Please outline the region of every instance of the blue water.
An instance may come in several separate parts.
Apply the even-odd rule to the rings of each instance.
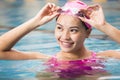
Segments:
[[[47,1],[50,1],[50,0],[31,0],[27,2],[24,2],[28,0],[0,0],[0,26],[0,34],[2,34],[6,32],[12,28],[17,26],[31,18],[36,14]],[[53,55],[59,51],[60,49],[57,43],[56,42],[54,35],[54,32],[55,20],[54,20],[49,23],[41,27],[38,31],[34,31],[30,33],[20,40],[14,47],[16,49],[23,51],[36,51],[51,55]],[[22,60],[18,61],[4,60],[0,60],[0,80],[53,80],[55,79],[49,77],[49,79],[45,79],[35,76],[37,75],[45,71],[42,70],[45,69],[45,66],[41,65],[44,63],[40,60]],[[110,0],[107,2],[101,3],[101,4],[103,7],[107,21],[111,23],[113,25],[120,29],[120,4],[119,6],[120,1],[118,0]],[[91,50],[95,51],[96,52],[110,49],[115,50],[120,50],[120,45],[115,42],[111,40],[100,39],[92,38],[88,38],[85,43],[85,46]],[[117,76],[116,78],[120,76],[120,69],[119,64],[120,66],[120,60],[114,59],[108,59],[107,61],[103,63],[106,67],[105,68],[111,75],[112,76]],[[54,3],[59,5],[61,6],[67,1],[65,0],[51,0],[52,1],[50,2],[54,1]],[[93,29],[93,34],[104,34],[94,29]],[[92,4],[92,0],[85,0],[86,3],[91,4]],[[110,80],[117,80],[114,78],[110,78],[112,79]],[[120,80],[120,77],[119,79],[117,79],[118,80]],[[45,75],[48,76],[50,75]]]

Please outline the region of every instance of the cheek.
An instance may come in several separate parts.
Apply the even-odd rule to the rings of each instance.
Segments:
[[[72,39],[75,43],[76,41],[76,44],[84,42],[85,38],[85,36],[83,35],[77,34],[79,35],[76,35],[72,36]]]
[[[79,36],[72,36],[72,39],[73,41],[78,43],[79,42],[81,37]]]

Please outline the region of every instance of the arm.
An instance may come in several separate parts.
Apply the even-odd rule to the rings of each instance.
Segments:
[[[99,27],[99,30],[103,32],[113,39],[115,41],[119,43],[120,43],[120,30],[118,30],[118,29],[114,27],[110,24],[106,22],[102,27]]]
[[[120,43],[120,30],[119,30],[110,24],[105,20],[103,11],[101,6],[99,5],[95,5],[93,6],[89,6],[86,12],[86,16],[87,16],[90,18],[88,19],[84,17],[85,18],[81,17],[80,18],[81,20],[88,23],[95,28],[103,32],[113,39],[114,40],[119,43]]]
[[[106,50],[108,51],[103,51],[98,53],[97,56],[102,57],[107,57],[111,58],[120,59],[120,51],[110,50]]]
[[[0,45],[3,45],[1,46],[0,47],[0,59],[17,59],[15,60],[24,59],[34,59],[41,58],[45,58],[45,55],[35,52],[22,52],[16,51],[11,49],[19,40],[31,31],[40,26],[48,22],[58,15],[57,11],[59,8],[53,4],[49,3],[45,5],[40,11],[37,15],[28,21],[17,27],[9,31],[1,36],[0,37]]]

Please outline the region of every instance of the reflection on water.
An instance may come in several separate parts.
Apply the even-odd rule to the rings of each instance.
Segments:
[[[40,60],[28,60],[14,61],[10,61],[0,60],[0,80],[67,80],[67,79],[62,78],[62,79],[52,73],[45,72],[44,69],[47,69],[45,68],[49,67],[42,64],[45,63]],[[53,33],[39,32],[41,31],[34,31],[27,35],[20,41],[18,42],[14,48],[18,49],[16,50],[27,51],[34,51],[41,52],[45,54],[55,55],[60,49],[56,42],[56,41],[54,37]],[[87,39],[85,43],[86,47],[87,47],[91,50],[96,51],[94,52],[101,51],[111,49],[113,50],[120,49],[120,45],[115,43],[115,42],[108,40],[102,40],[90,38],[91,39]],[[103,61],[103,65],[105,65],[105,70],[107,70],[111,75],[115,76],[120,75],[120,69],[119,64],[120,66],[120,60],[110,59],[109,59],[104,62]],[[79,78],[71,79],[71,80],[97,80],[95,79],[99,77],[103,77],[106,75],[102,73],[103,74],[95,75],[83,76]],[[105,79],[101,78],[99,79],[103,79],[103,80]],[[114,44],[114,48],[113,46]]]
[[[27,20],[31,18],[43,7],[45,3],[50,2],[52,2],[60,6],[64,5],[64,3],[68,0],[0,0],[0,26],[0,34],[2,34],[6,32],[13,27],[15,27],[19,25]],[[43,71],[46,66],[41,65],[44,63],[39,60],[13,61],[9,61],[1,60],[0,63],[0,80],[67,80],[65,79],[58,79],[58,76],[50,76],[54,74],[51,73],[47,73],[47,74]],[[43,30],[48,30],[47,32],[41,31],[34,31],[29,34],[16,44],[15,48],[19,50],[26,51],[38,51],[47,54],[53,55],[60,50],[58,45],[57,44],[53,34],[54,26],[55,26],[55,22],[54,20],[40,28]],[[82,0],[89,4],[91,4],[94,2],[100,2],[103,7],[107,21],[109,22],[118,28],[120,28],[120,5],[119,6],[120,1],[118,0]],[[101,51],[110,49],[115,50],[120,50],[120,45],[112,41],[108,40],[102,40],[90,38],[86,40],[85,45],[91,50],[96,51],[94,52]],[[107,67],[104,68],[112,75],[114,76],[120,75],[120,69],[119,64],[120,66],[120,62],[119,60],[109,59],[103,64]],[[84,77],[73,79],[68,79],[71,80],[95,80],[96,76],[82,76]],[[102,33],[94,29],[93,32],[93,34],[100,34]],[[105,80],[107,76],[103,75],[98,79],[103,80]],[[115,78],[111,76],[111,80],[115,79]],[[52,31],[52,32],[50,31],[51,29]]]

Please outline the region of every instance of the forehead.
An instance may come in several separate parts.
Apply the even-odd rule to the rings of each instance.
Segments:
[[[82,26],[82,23],[80,19],[74,16],[63,14],[61,14],[57,19],[57,23],[58,23],[64,26]]]

